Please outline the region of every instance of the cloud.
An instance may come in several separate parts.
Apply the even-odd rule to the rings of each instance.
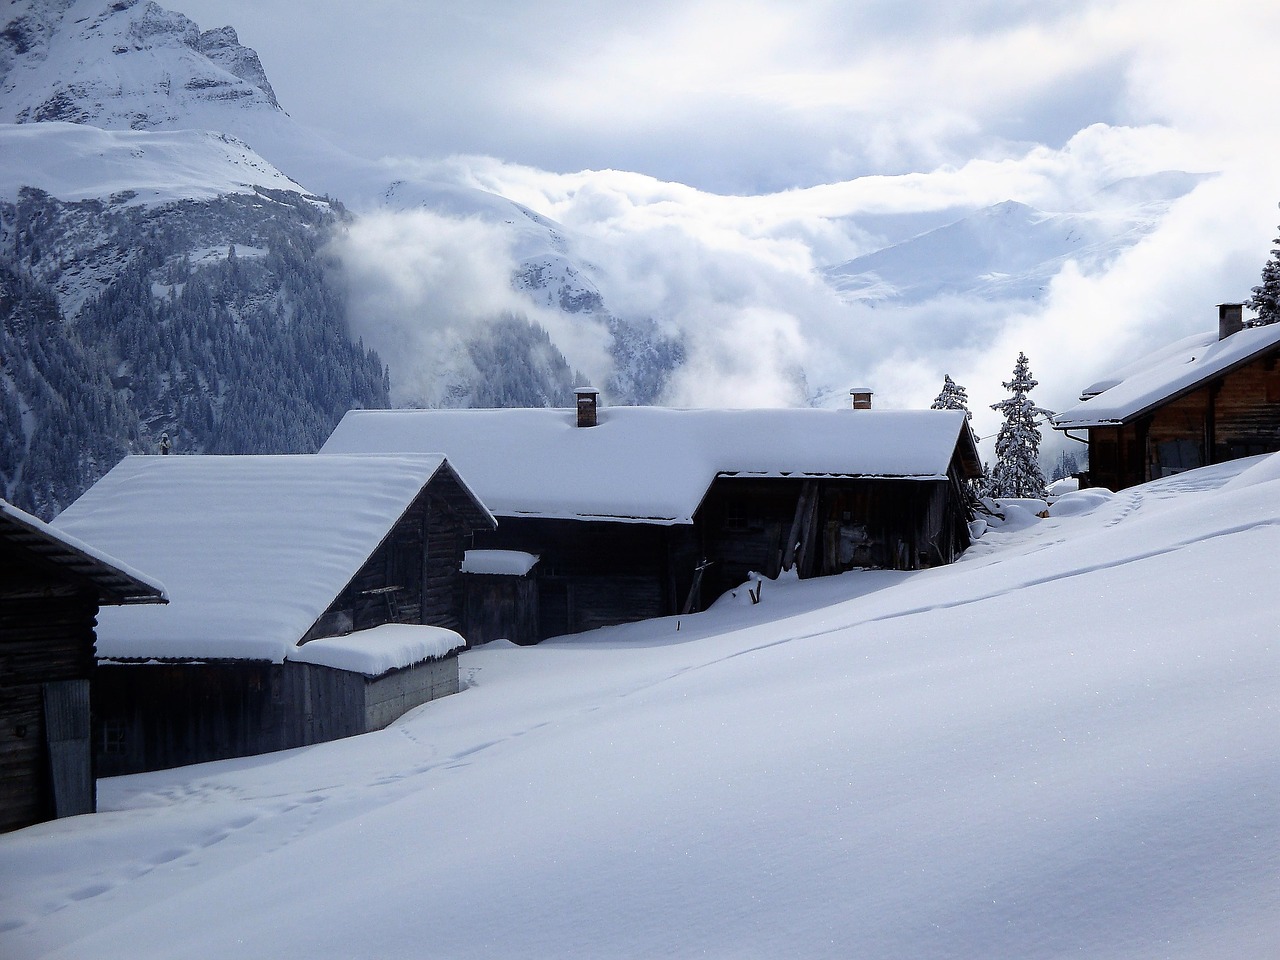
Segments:
[[[448,217],[426,210],[372,213],[359,217],[330,247],[340,262],[347,291],[351,332],[379,353],[392,372],[393,403],[438,406],[449,386],[466,382],[475,376],[464,345],[486,325],[506,315],[522,316],[545,327],[571,365],[603,378],[609,369],[604,331],[589,325],[575,324],[559,312],[544,309],[511,287],[514,266],[510,234],[502,225],[475,218]]]
[[[927,406],[946,372],[970,389],[978,432],[995,434],[987,404],[997,401],[1018,351],[1026,351],[1042,384],[1040,403],[1058,409],[1072,403],[1080,387],[1148,349],[1211,324],[1213,303],[1246,296],[1266,255],[1280,184],[1264,159],[1231,155],[1168,127],[1111,127],[1095,123],[1058,148],[1035,146],[1007,155],[903,176],[876,176],[759,196],[725,196],[631,172],[605,170],[558,174],[478,156],[415,164],[414,174],[486,190],[511,198],[559,222],[571,259],[589,266],[609,309],[625,317],[650,318],[686,344],[687,364],[669,385],[664,401],[684,405],[843,403],[850,385],[870,385],[882,407]],[[1132,205],[1132,197],[1110,185],[1170,169],[1214,170],[1218,173],[1166,212],[1151,207],[1147,236],[1102,270],[1067,261],[1039,303],[986,301],[950,295],[913,305],[844,303],[822,279],[821,268],[879,248],[886,242],[876,225],[896,217],[935,216],[935,224],[1010,198],[1044,209],[1109,212],[1109,205]],[[463,247],[483,264],[445,270],[457,289],[484,288],[477,302],[511,309],[516,300],[500,283],[513,264],[499,224],[452,226],[427,219],[422,230],[431,237],[385,235],[378,243],[418,246],[417,259],[438,246]],[[571,343],[583,320],[552,313],[541,318],[558,342]],[[603,384],[609,365],[598,342],[578,365]],[[463,316],[477,301],[452,292],[432,312]],[[379,257],[372,278],[413,265]],[[373,282],[370,304],[389,294]]]
[[[969,388],[979,432],[994,433],[990,411],[1020,349],[1030,356],[1044,406],[1065,406],[1085,383],[1177,336],[1211,326],[1213,304],[1246,296],[1267,256],[1277,217],[1276,133],[1263,108],[1280,27],[1280,9],[1251,0],[1091,0],[1066,6],[1015,0],[892,2],[702,2],[522,4],[506,0],[484,8],[373,0],[354,21],[348,4],[310,3],[305,12],[239,0],[176,0],[196,20],[230,19],[259,51],[285,106],[370,154],[414,156],[411,174],[505,195],[562,224],[574,258],[590,265],[611,310],[655,321],[685,339],[690,362],[668,389],[673,402],[733,404],[752,392],[764,402],[839,401],[854,382],[875,387],[880,405],[915,406],[932,400],[945,372]],[[1038,303],[994,303],[948,296],[912,306],[843,304],[822,282],[820,270],[972,210],[1013,198],[1046,211],[1106,209],[1113,183],[1166,170],[1206,171],[1217,174],[1167,211],[1153,210],[1147,235],[1103,270],[1067,262]],[[562,314],[538,314],[507,283],[515,259],[500,223],[363,219],[343,243],[360,331],[389,357],[435,360],[439,338],[462,337],[475,316],[516,308],[546,324],[574,363],[602,383],[609,368],[603,345]]]

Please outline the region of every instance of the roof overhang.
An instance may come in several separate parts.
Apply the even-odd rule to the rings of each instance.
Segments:
[[[0,499],[0,542],[13,547],[85,583],[97,592],[99,604],[120,605],[169,602],[162,585],[77,539],[50,527],[42,521]]]

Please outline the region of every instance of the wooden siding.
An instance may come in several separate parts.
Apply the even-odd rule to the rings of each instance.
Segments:
[[[94,807],[93,776],[89,757],[79,753],[68,733],[77,733],[88,725],[87,703],[76,694],[93,673],[94,623],[98,607],[97,590],[38,558],[17,549],[0,557],[0,831],[13,829],[71,813],[90,812]],[[46,721],[47,712],[55,720],[52,728]],[[55,791],[54,768],[60,790]],[[58,696],[72,691],[73,697]]]
[[[514,550],[540,555],[536,578],[538,583],[536,640],[675,612],[675,584],[670,567],[673,543],[689,536],[688,528],[672,528],[653,524],[510,517],[502,517],[497,530],[476,534],[476,548]]]
[[[427,624],[460,631],[462,626],[463,600],[459,569],[473,529],[467,517],[465,493],[450,474],[437,474],[413,502],[362,567],[305,635],[302,642],[366,629],[390,622]]]
[[[1273,352],[1190,392],[1170,400],[1130,423],[1115,427],[1093,427],[1088,432],[1089,461],[1088,484],[1117,490],[1201,466],[1280,450],[1280,366]]]
[[[536,575],[519,576],[478,574],[468,573],[462,577],[465,597],[464,634],[470,646],[504,638],[519,645],[531,645],[544,638],[539,632],[539,585]]]
[[[789,558],[802,578],[830,575],[859,567],[913,569],[951,562],[969,545],[967,493],[956,469],[947,480],[918,480],[821,478],[807,481],[810,492],[806,497],[804,480],[792,479],[719,478],[697,515],[703,556],[712,563],[704,575],[704,595],[710,600],[745,581],[752,571],[774,578]],[[788,545],[793,535],[792,555],[788,557]]]
[[[743,583],[753,571],[774,578],[784,566],[793,562],[802,577],[827,575],[862,566],[910,569],[951,562],[969,546],[970,495],[963,479],[964,467],[957,459],[944,480],[720,477],[712,485],[691,526],[502,517],[498,531],[478,535],[476,546],[539,554],[536,639],[702,608],[726,591]],[[484,627],[497,635],[517,629],[511,624]]]
[[[456,655],[372,678],[319,665],[287,662],[283,665],[252,661],[188,664],[102,664],[95,676],[93,694],[98,719],[97,738],[98,770],[104,776],[139,772],[227,758],[248,756],[333,740],[381,728],[412,707],[458,691]]]

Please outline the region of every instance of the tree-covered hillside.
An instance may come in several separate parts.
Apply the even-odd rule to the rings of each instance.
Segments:
[[[380,357],[349,339],[342,286],[329,272],[322,249],[342,217],[340,208],[295,194],[263,192],[149,208],[96,201],[64,203],[36,190],[24,190],[17,204],[0,205],[0,494],[40,516],[52,517],[127,452],[154,452],[166,432],[176,453],[314,452],[347,408],[387,406],[389,383]]]

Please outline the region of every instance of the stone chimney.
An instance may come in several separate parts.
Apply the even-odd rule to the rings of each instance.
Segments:
[[[868,388],[857,387],[850,390],[851,404],[853,410],[868,410],[872,408],[872,403],[873,391]]]
[[[575,388],[577,416],[577,427],[592,427],[598,425],[598,405],[599,391],[588,385]]]
[[[1223,340],[1243,329],[1243,303],[1225,303],[1218,305],[1219,315],[1219,340]]]

